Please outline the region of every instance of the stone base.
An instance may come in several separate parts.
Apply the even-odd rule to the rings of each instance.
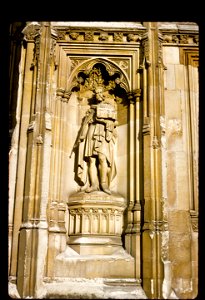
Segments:
[[[74,250],[78,252],[78,254],[85,255],[91,254],[92,255],[103,254],[108,255],[112,254],[122,246],[122,241],[121,237],[123,228],[124,219],[123,215],[126,205],[125,199],[120,195],[115,193],[111,195],[106,194],[101,191],[96,191],[91,193],[79,192],[70,196],[68,202],[69,218],[68,245]]]
[[[55,277],[80,278],[85,278],[89,279],[98,278],[128,278],[133,279],[135,278],[134,265],[134,258],[125,251],[122,247],[112,254],[108,255],[102,254],[104,255],[79,255],[78,253],[68,246],[67,247],[66,251],[58,255],[55,260]]]
[[[94,279],[90,280],[82,278],[78,278],[69,280],[65,279],[57,280],[54,282],[46,282],[45,285],[46,295],[42,295],[41,298],[52,299],[147,299],[147,298],[140,284],[140,280],[123,279],[125,278],[119,279]]]

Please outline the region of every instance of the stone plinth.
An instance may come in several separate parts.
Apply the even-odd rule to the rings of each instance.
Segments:
[[[124,278],[133,280],[135,277],[135,259],[123,248],[121,236],[123,229],[123,214],[126,206],[126,202],[124,198],[117,194],[109,195],[100,191],[90,193],[79,192],[69,197],[68,205],[69,213],[69,219],[68,244],[65,251],[57,255],[55,263],[55,278],[82,278],[89,279],[98,278],[117,279]]]
[[[126,252],[123,248],[116,250],[112,255],[106,254],[101,255],[92,253],[85,255],[79,254],[71,248],[72,247],[67,246],[66,250],[58,255],[56,259],[55,277],[78,278],[85,278],[89,279],[96,278],[135,278],[134,265],[135,267],[134,259],[131,255]]]
[[[109,195],[101,191],[95,191],[97,192],[89,193],[81,192],[71,195],[68,202],[69,216],[69,232],[68,245],[79,254],[83,255],[92,254],[104,254],[108,255],[112,254],[116,251],[121,249],[122,245],[121,235],[123,228],[123,214],[126,206],[126,202],[124,198],[117,194]]]

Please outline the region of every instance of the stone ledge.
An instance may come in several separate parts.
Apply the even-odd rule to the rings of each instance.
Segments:
[[[115,299],[147,299],[147,298],[142,288],[136,279],[114,279],[110,280],[105,278],[101,278],[93,279],[89,280],[84,278],[77,278],[73,280],[63,280],[49,283],[45,283],[46,293],[42,298],[53,299]]]
[[[112,205],[112,206],[116,205],[121,207],[125,207],[126,205],[126,201],[121,195],[112,192],[111,196],[101,191],[97,191],[90,193],[86,193],[82,191],[80,191],[69,196],[68,205],[69,207],[72,206],[80,204],[91,204],[104,205]]]

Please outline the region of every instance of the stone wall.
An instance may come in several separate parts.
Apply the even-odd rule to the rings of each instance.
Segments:
[[[10,124],[11,146],[9,156],[9,264],[10,294],[14,293],[24,297],[52,297],[52,293],[60,296],[72,297],[68,289],[60,291],[60,284],[69,286],[82,275],[81,284],[93,284],[93,280],[99,283],[99,293],[95,290],[93,298],[105,289],[107,297],[115,298],[114,290],[127,300],[128,295],[134,298],[145,297],[157,299],[178,298],[195,298],[198,290],[198,138],[198,27],[196,23],[164,22],[28,22],[24,24],[15,23],[11,28],[10,38],[11,72]],[[117,202],[110,206],[107,202],[97,207],[93,198],[95,209],[82,202],[89,199],[78,199],[78,204],[74,203],[76,220],[68,199],[80,189],[74,177],[75,165],[75,156],[72,150],[81,122],[89,106],[90,91],[84,91],[78,77],[79,71],[87,76],[95,64],[100,64],[110,75],[119,74],[116,86],[118,124],[117,131],[118,137],[115,150],[117,170],[117,176],[111,186],[112,192],[120,194],[126,206],[119,210]],[[89,234],[89,247],[80,243],[72,230],[75,223],[81,226],[81,218],[87,226],[80,229],[83,235]],[[94,245],[97,240],[110,238],[108,247]],[[90,225],[92,212],[96,214],[95,223]],[[88,258],[82,255],[87,255],[89,251],[95,255],[103,255]],[[81,257],[76,257],[73,248],[78,249]],[[117,252],[112,254],[114,247],[117,239]],[[93,232],[100,234],[95,240],[92,236]],[[105,228],[101,232],[92,228]],[[119,291],[122,285],[127,292]],[[123,278],[123,268],[127,271]],[[110,237],[101,237],[102,233]],[[70,247],[74,240],[76,245]]]

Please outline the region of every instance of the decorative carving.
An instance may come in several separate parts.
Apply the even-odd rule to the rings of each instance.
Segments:
[[[168,33],[164,33],[163,36],[163,41],[164,43],[181,44],[198,44],[199,40],[198,35],[188,34],[189,33],[184,34]]]
[[[57,32],[58,38],[57,36],[58,40],[65,40],[66,34],[66,30],[61,29],[63,30],[58,29]]]
[[[128,69],[129,65],[129,60],[127,59],[114,59],[114,61],[117,65],[118,63],[118,66],[122,69],[126,71]]]
[[[149,225],[149,229],[154,232],[161,231],[164,229],[164,221],[154,220],[152,220]]]
[[[106,91],[110,91],[112,95],[115,95],[116,102],[117,101],[125,104],[127,100],[127,96],[126,93],[129,89],[127,78],[119,70],[116,66],[107,61],[103,59],[98,59],[89,61],[83,65],[81,71],[78,72],[76,76],[73,80],[71,84],[71,91],[78,92],[78,97],[80,101],[82,96],[85,97],[85,92],[91,98],[96,87],[94,86],[103,85]],[[98,70],[100,65],[100,71]]]
[[[158,39],[158,65],[161,65],[162,66],[165,71],[167,68],[164,64],[163,59],[163,52],[162,45],[163,37],[159,32]]]
[[[193,37],[193,42],[197,44],[199,43],[199,37],[200,36],[196,35],[194,36]]]
[[[26,25],[26,26],[22,31],[22,32],[24,35],[24,39],[27,41],[34,41],[35,37],[40,34],[40,29],[41,27],[39,23],[37,22],[28,22],[30,23]]]
[[[180,47],[180,63],[186,65],[191,65],[195,67],[198,67],[199,65],[199,52],[198,48],[184,47]]]
[[[70,32],[69,35],[72,40],[77,40],[77,39],[79,35],[79,33],[77,32]]]
[[[165,34],[163,38],[163,40],[165,43],[169,43],[172,42],[172,35],[167,35]]]
[[[56,48],[56,42],[57,44],[56,40],[56,36],[53,36],[52,40],[51,38],[50,53],[51,60],[52,58],[55,65],[56,67],[56,50],[55,52]]]
[[[75,68],[80,64],[81,64],[89,58],[83,57],[70,57],[71,65],[71,70],[72,72],[74,68]]]
[[[69,235],[72,235],[72,241],[79,237],[79,235],[95,233],[95,239],[97,238],[99,240],[106,235],[109,236],[110,241],[113,240],[113,242],[121,243],[121,237],[123,221],[123,214],[126,204],[124,199],[119,195],[115,194],[111,195],[105,194],[101,191],[97,191],[89,194],[83,192],[79,192],[74,194],[69,197],[68,206],[70,216]],[[96,242],[93,239],[92,244]]]
[[[141,93],[141,89],[138,89],[134,90],[135,91],[129,93],[128,96],[128,98],[131,104],[133,104],[138,101],[140,101]]]
[[[129,42],[135,43],[140,41],[142,32],[144,32],[144,29],[140,30],[140,29],[134,32],[129,33],[116,31],[117,32],[109,31],[111,30],[105,31],[105,28],[102,33],[99,29],[97,32],[96,28],[89,28],[89,31],[83,31],[81,26],[81,28],[70,30],[68,33],[68,28],[57,28],[57,27],[55,28],[58,33],[58,40],[64,40],[66,39],[66,35],[69,35],[71,41],[76,42],[79,40],[83,41],[96,42],[104,41],[109,42],[125,42],[131,43]]]
[[[180,39],[178,40],[180,40],[180,44],[187,44],[188,42],[188,35],[180,35]]]
[[[108,34],[104,33],[101,33],[99,37],[99,40],[102,41],[108,41],[109,37],[108,39]]]
[[[142,37],[141,44],[142,42],[141,52],[142,50],[141,57],[140,65],[144,65],[143,64],[145,60],[146,66],[147,67],[149,67],[151,64],[149,57],[150,53],[150,49],[148,39],[148,35],[146,32]]]
[[[179,37],[178,36],[174,34],[172,37],[172,40],[174,43],[178,43],[179,41]]]
[[[127,38],[128,42],[136,42],[141,40],[141,37],[137,34],[135,34],[131,33],[127,35]]]
[[[113,38],[114,41],[118,42],[122,42],[123,40],[123,33],[119,32],[115,32]]]
[[[94,33],[92,31],[89,31],[85,32],[85,38],[84,36],[85,40],[86,41],[93,41],[94,39]]]
[[[35,65],[39,58],[40,50],[40,37],[39,35],[35,37],[35,42],[34,53],[33,64]]]

